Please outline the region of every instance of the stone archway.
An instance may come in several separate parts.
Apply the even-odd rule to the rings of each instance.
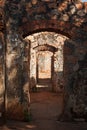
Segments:
[[[45,87],[43,88],[47,87],[49,91],[50,89],[52,92],[53,86],[52,87],[53,82],[52,84],[53,81],[52,81],[54,73],[54,54],[57,50],[58,49],[54,47],[46,44],[42,45],[39,46],[34,48],[36,52],[36,88],[40,87],[38,88],[42,88]]]
[[[24,62],[24,57],[26,60],[27,54],[24,53],[25,48],[24,44],[23,37],[27,36],[32,33],[46,30],[51,31],[58,32],[67,36],[75,42],[73,43],[70,41],[66,40],[66,43],[64,47],[65,51],[64,51],[67,55],[68,58],[65,57],[67,60],[63,61],[66,63],[68,61],[68,63],[64,69],[64,74],[66,81],[65,86],[66,90],[65,90],[69,97],[71,98],[71,92],[74,93],[71,89],[73,86],[71,87],[72,82],[74,82],[73,79],[73,75],[79,71],[80,65],[79,61],[83,61],[84,57],[85,56],[87,52],[86,47],[87,49],[87,27],[86,29],[87,23],[87,17],[86,19],[87,13],[87,3],[75,2],[65,0],[61,2],[58,4],[54,1],[45,1],[39,2],[41,1],[36,1],[35,4],[32,0],[30,1],[26,1],[18,0],[20,1],[12,0],[13,1],[7,0],[3,2],[1,0],[0,5],[5,13],[5,16],[6,17],[1,17],[0,30],[5,35],[5,39],[4,44],[5,42],[7,47],[6,49],[10,56],[14,55],[16,55],[12,57],[15,59],[15,63],[11,61],[11,65],[6,67],[6,75],[3,76],[7,78],[7,81],[5,81],[6,85],[5,88],[7,91],[11,90],[11,95],[13,91],[13,89],[17,88],[16,85],[15,80],[13,80],[13,85],[9,84],[8,80],[10,76],[11,72],[18,72],[21,68],[21,72],[23,72],[22,74],[18,76],[20,80],[16,80],[18,81],[18,88],[20,88],[20,83],[22,83],[22,88],[28,88],[27,86],[23,87],[25,83],[28,76],[27,69],[26,71],[25,77],[24,75],[25,71],[22,70],[22,69],[27,68],[19,65],[26,65],[27,63],[28,62]],[[86,109],[87,105],[87,103],[83,100],[84,98],[82,98],[80,103],[78,104],[85,104],[84,106],[84,110]],[[16,97],[21,97],[19,92],[18,90],[18,94],[13,93],[14,95],[13,101]],[[12,70],[11,67],[15,65],[18,64],[17,69],[18,71],[15,71],[15,66]],[[26,95],[25,90],[27,93],[28,89],[24,89],[23,93]],[[21,105],[20,100],[16,100],[18,101],[17,103]],[[17,55],[12,53],[16,51],[17,51]],[[3,98],[3,92],[0,97]],[[68,60],[72,59],[73,63]],[[4,59],[4,63],[6,63],[6,59]],[[79,94],[77,91],[76,95],[78,96]],[[4,55],[7,53],[3,51]],[[2,61],[1,63],[1,67],[3,65]],[[75,66],[74,69],[70,69],[74,67],[71,66]],[[68,67],[69,71],[66,71]],[[69,57],[68,53],[71,54]],[[1,68],[1,74],[2,72],[3,68],[2,70]],[[24,82],[21,82],[23,80],[24,78]],[[10,52],[9,49],[9,45],[10,47]],[[3,89],[4,91],[4,87],[3,85]],[[10,102],[10,98],[9,96],[9,100]],[[22,101],[22,105],[24,105],[23,103]],[[76,98],[74,101],[77,100]],[[27,104],[29,105],[28,101]],[[5,32],[3,30],[4,28]],[[73,53],[73,57],[72,54],[72,52]],[[4,18],[5,18],[5,22],[4,19]],[[3,29],[1,28],[4,27]],[[7,59],[8,61],[8,56]],[[70,111],[70,106],[69,109]],[[84,97],[84,93],[83,96]]]
[[[56,33],[45,31],[46,32],[42,32],[36,33],[25,38],[26,40],[30,40],[31,47],[30,52],[30,76],[31,81],[30,85],[31,89],[30,93],[31,101],[31,106],[32,118],[35,119],[39,120],[39,118],[43,119],[43,117],[47,119],[51,117],[52,118],[51,116],[55,116],[55,119],[60,112],[61,114],[63,103],[63,96],[62,90],[63,92],[62,83],[61,84],[57,84],[59,80],[60,79],[62,79],[61,82],[63,79],[61,73],[63,73],[62,67],[63,67],[62,64],[64,64],[60,61],[64,59],[60,57],[63,57],[63,48],[64,40],[68,39],[66,37]],[[46,84],[47,86],[47,81],[44,76],[44,78],[42,80],[44,79],[43,83],[41,80],[42,77],[41,76],[38,83],[37,78],[38,78],[37,73],[37,67],[36,67],[38,62],[36,62],[39,57],[38,56],[38,55],[43,56],[43,58],[41,57],[42,61],[43,59],[42,64],[45,65],[46,65],[46,71],[48,66],[49,68],[52,67],[53,68],[49,70],[52,71],[52,77],[51,82],[52,88],[49,88],[50,86],[46,88],[45,87]],[[43,63],[45,54],[47,54],[45,58],[51,62],[51,66],[49,67],[48,62],[47,60],[45,63]],[[55,62],[59,61],[61,65],[61,67],[57,68],[56,65],[58,65],[57,62],[55,66],[54,65],[54,59],[55,57]],[[38,86],[42,85],[42,82],[44,87],[44,88],[35,88],[38,84]],[[51,114],[47,113],[45,112],[50,110]],[[58,70],[58,69],[62,71],[61,72],[60,71],[58,76]],[[45,104],[46,102],[51,102],[46,105]],[[57,58],[61,58],[61,60],[59,59],[56,60],[56,56]],[[57,92],[61,93],[60,94],[60,96],[59,96]],[[44,70],[42,65],[42,71]],[[41,112],[43,114],[40,114],[40,110]],[[52,92],[56,92],[57,93],[52,93]],[[47,72],[45,73],[47,76]],[[42,76],[43,76],[42,72],[41,75]],[[47,39],[47,40],[45,39],[46,37]],[[61,53],[60,54],[60,55],[57,54]],[[54,83],[52,83],[53,80]],[[51,99],[52,100],[52,104],[51,101]],[[55,103],[56,101],[57,103],[57,104]],[[55,110],[58,109],[58,111]],[[52,42],[51,40],[52,37]],[[61,90],[60,88],[61,85]],[[52,96],[53,95],[54,95],[56,96]],[[44,100],[44,105],[43,103]],[[53,98],[55,97],[55,99]],[[58,103],[57,101],[58,99]],[[43,105],[43,109],[42,107]],[[50,52],[50,55],[49,54]],[[50,59],[49,58],[50,56]],[[58,81],[57,80],[58,78]],[[56,105],[53,105],[54,104]],[[54,121],[54,118],[53,119]]]
[[[51,78],[52,83],[51,86],[55,86],[52,89],[57,92],[58,91],[62,91],[64,86],[63,83],[64,82],[63,75],[64,72],[63,71],[64,62],[63,61],[64,58],[63,53],[64,53],[63,50],[64,43],[67,38],[68,40],[68,38],[62,35],[58,34],[54,32],[50,32],[46,31],[45,32],[41,32],[33,34],[25,38],[26,39],[30,40],[31,44],[30,55],[31,55],[30,60],[31,58],[30,63],[31,61],[30,66],[30,76],[31,80],[33,77],[33,86],[36,86],[37,82],[37,76],[38,78],[37,74],[38,74],[36,70],[37,66],[36,62],[38,58],[37,59],[37,54],[40,52],[46,53],[44,52],[49,51],[51,52],[51,60],[50,58],[51,66],[51,72],[52,70],[51,75],[52,75]],[[46,64],[48,65],[48,61]]]

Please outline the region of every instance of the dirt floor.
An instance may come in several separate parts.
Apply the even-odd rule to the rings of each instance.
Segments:
[[[0,130],[66,130],[64,129],[69,130],[87,130],[87,123],[83,122],[59,122],[57,119],[58,115],[61,113],[62,109],[63,101],[62,94],[55,93],[49,92],[39,92],[35,93],[31,93],[31,120],[28,124],[28,122],[9,121],[8,120],[7,124],[2,127],[0,127]]]

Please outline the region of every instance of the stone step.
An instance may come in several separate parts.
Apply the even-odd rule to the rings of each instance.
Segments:
[[[37,87],[37,91],[52,91],[52,84],[47,84],[43,85],[41,84],[37,84],[36,87]]]

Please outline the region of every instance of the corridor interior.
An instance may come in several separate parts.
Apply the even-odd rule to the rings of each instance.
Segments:
[[[30,106],[31,120],[31,124],[34,123],[38,125],[37,129],[38,128],[40,127],[40,130],[43,128],[52,130],[56,128],[56,123],[58,119],[58,116],[62,113],[63,109],[63,89],[61,88],[60,87],[62,83],[58,85],[58,81],[62,82],[63,76],[63,49],[64,39],[66,39],[66,37],[62,37],[61,35],[55,33],[49,32],[40,32],[42,33],[33,34],[33,36],[29,36],[28,38],[31,42],[30,41],[31,46],[30,51],[30,79],[31,83],[30,90]],[[56,41],[53,41],[53,36],[55,40],[56,39],[57,39]],[[57,38],[55,36],[59,38],[60,42],[58,40]],[[52,41],[48,41],[51,39],[52,36]],[[58,89],[56,88],[59,87]],[[62,41],[62,45],[61,43]],[[59,74],[59,78],[58,76]]]

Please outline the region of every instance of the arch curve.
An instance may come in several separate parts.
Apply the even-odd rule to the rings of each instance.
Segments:
[[[21,27],[20,25],[19,32],[21,31],[23,36],[24,37],[25,37],[32,34],[39,32],[43,32],[41,31],[45,32],[43,31],[53,32],[64,35],[69,38],[72,39],[74,36],[75,38],[76,30],[77,29],[72,23],[71,25],[68,21],[67,23],[65,22],[61,22],[57,20],[40,20],[36,21],[30,21],[26,23],[24,23]]]
[[[45,51],[56,52],[58,49],[56,47],[46,44],[42,45],[40,45],[33,48],[34,49],[37,51]]]

